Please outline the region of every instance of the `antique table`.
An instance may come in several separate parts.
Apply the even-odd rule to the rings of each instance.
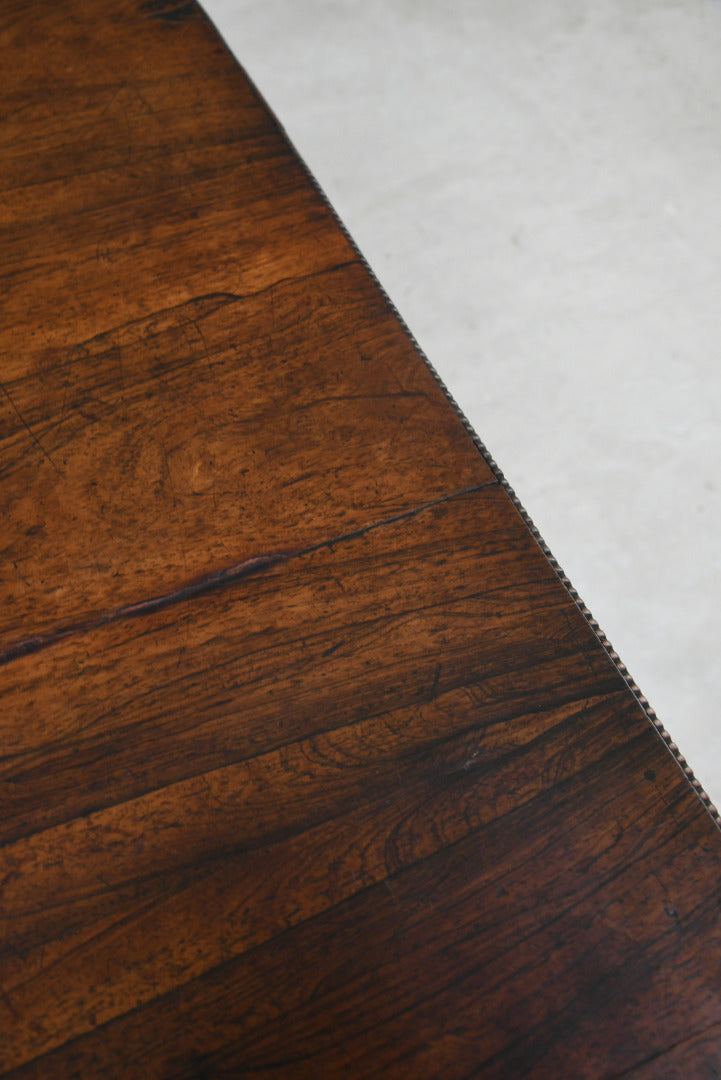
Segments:
[[[2,359],[0,397],[2,579],[0,629],[0,1075],[22,1078],[409,1077],[680,1078],[721,1076],[721,837],[715,812],[544,546],[490,456],[459,414],[278,125],[197,4],[159,0],[1,0]]]

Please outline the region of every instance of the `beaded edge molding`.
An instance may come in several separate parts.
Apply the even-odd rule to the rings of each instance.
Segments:
[[[594,633],[610,660],[625,682],[649,721],[668,749],[716,826],[721,830],[721,815],[669,733],[640,689],[585,603],[556,559],[510,483],[408,326],[319,182],[304,159],[299,153],[287,131],[257,86],[244,68],[245,75],[277,126],[305,173],[313,188],[322,200],[396,319],[443,393],[477,449],[510,499],[559,580]]]
[[[721,829],[721,815],[675,742],[638,686],[606,635],[560,565],[511,485],[430,361],[425,355],[388,297],[390,305],[433,375],[479,451],[507,493],[539,547],[569,595],[593,631],[608,656],[631,691],[650,722],[660,736],[716,825]]]

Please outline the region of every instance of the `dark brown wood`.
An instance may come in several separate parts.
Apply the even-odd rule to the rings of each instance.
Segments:
[[[721,834],[697,793],[558,575],[255,90],[194,2],[70,0],[55,4],[2,1],[0,15],[3,66],[0,159],[3,300],[0,435],[2,578],[0,592],[0,1075],[22,1078],[409,1077],[658,1078],[721,1077]]]

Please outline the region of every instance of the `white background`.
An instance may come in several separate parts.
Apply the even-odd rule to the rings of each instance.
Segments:
[[[721,1],[710,0],[204,0],[204,6],[289,133],[417,338],[507,476],[555,554],[711,796],[721,805],[719,526],[721,517],[718,474],[721,400]]]

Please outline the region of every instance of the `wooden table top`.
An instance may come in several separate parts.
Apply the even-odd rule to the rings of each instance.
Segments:
[[[721,834],[711,811],[545,551],[494,464],[471,434],[279,127],[198,6],[170,0],[4,0],[0,3],[2,284],[0,434],[2,574],[0,616],[0,1075],[22,1078],[565,1078],[721,1077]]]

